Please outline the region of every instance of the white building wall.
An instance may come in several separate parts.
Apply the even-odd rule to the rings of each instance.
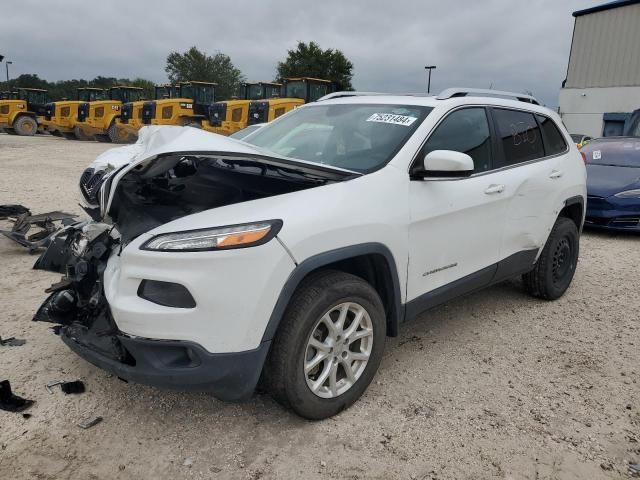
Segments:
[[[601,136],[603,128],[603,114],[617,112],[632,112],[640,108],[640,86],[632,87],[586,88],[563,88],[560,92],[559,103],[561,116],[563,121],[570,133],[580,133],[595,137]]]

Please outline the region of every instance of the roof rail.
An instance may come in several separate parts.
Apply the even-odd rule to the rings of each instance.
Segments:
[[[473,96],[480,96],[504,98],[510,98],[536,105],[540,105],[536,98],[530,95],[518,93],[486,89],[464,88],[449,88],[442,91],[435,99],[442,100],[456,97]]]
[[[350,91],[340,91],[338,92],[334,92],[326,95],[318,99],[317,101],[323,101],[331,99],[348,97],[357,96],[371,96],[390,95],[384,93],[374,92]]]

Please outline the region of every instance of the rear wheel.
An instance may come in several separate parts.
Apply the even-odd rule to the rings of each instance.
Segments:
[[[92,140],[92,138],[88,136],[84,133],[80,127],[76,126],[73,131],[74,134],[77,140],[85,141]]]
[[[386,334],[386,322],[384,308],[380,299],[373,287],[359,277],[338,271],[324,271],[305,279],[292,298],[275,338],[265,372],[266,386],[278,401],[303,417],[310,419],[322,419],[335,415],[355,402],[366,389],[376,373],[382,357]]]
[[[562,296],[568,288],[574,276],[579,254],[579,233],[576,225],[571,219],[564,217],[559,217],[554,225],[541,254],[532,270],[523,276],[523,282],[526,290],[533,296],[548,300],[554,300]]]
[[[104,143],[111,143],[111,140],[109,136],[104,134],[97,134],[93,137],[99,142]]]
[[[77,139],[74,133],[68,132],[62,132],[61,134],[65,139],[70,140],[75,140]]]
[[[114,121],[111,125],[108,130],[108,135],[112,143],[122,144],[125,143],[133,143],[133,137],[127,133],[123,134],[120,130],[119,131]]]
[[[13,127],[15,131],[18,135],[27,136],[31,136],[35,134],[37,130],[38,126],[36,121],[31,117],[24,115],[18,118],[14,123]]]

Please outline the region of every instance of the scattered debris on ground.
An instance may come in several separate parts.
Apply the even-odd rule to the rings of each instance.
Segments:
[[[29,214],[31,213],[29,209],[21,205],[15,204],[9,204],[5,205],[0,205],[0,220],[5,220],[12,217],[16,217],[23,214]]]
[[[3,339],[0,335],[0,346],[21,346],[25,344],[26,340],[22,339],[18,339],[14,337],[11,337]]]
[[[79,380],[67,382],[63,381],[56,381],[46,384],[45,386],[47,390],[50,394],[54,394],[53,387],[60,385],[62,391],[67,394],[75,394],[84,393],[86,389],[84,383]]]
[[[79,394],[85,392],[85,384],[81,381],[77,380],[77,381],[66,382],[61,384],[61,390],[66,394]]]
[[[28,210],[16,216],[7,216],[5,218],[13,222],[13,226],[11,230],[0,230],[0,233],[21,245],[29,249],[30,253],[33,253],[48,246],[55,233],[63,227],[73,223],[77,215],[58,211],[54,211],[42,214],[32,215]],[[28,234],[33,229],[35,229],[35,233]],[[25,208],[21,206],[13,206],[17,207]]]
[[[96,416],[98,417],[94,417],[86,419],[79,423],[78,424],[79,427],[83,429],[87,429],[91,428],[101,422],[104,419],[100,416]]]
[[[28,408],[33,405],[34,401],[23,398],[13,394],[9,380],[0,381],[0,409],[12,412],[20,412]]]

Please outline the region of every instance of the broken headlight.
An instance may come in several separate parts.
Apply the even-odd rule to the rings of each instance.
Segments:
[[[176,232],[157,235],[146,242],[140,248],[144,250],[161,251],[180,251],[189,252],[243,248],[261,245],[267,242],[277,235],[282,225],[282,220],[269,220],[254,223]]]

